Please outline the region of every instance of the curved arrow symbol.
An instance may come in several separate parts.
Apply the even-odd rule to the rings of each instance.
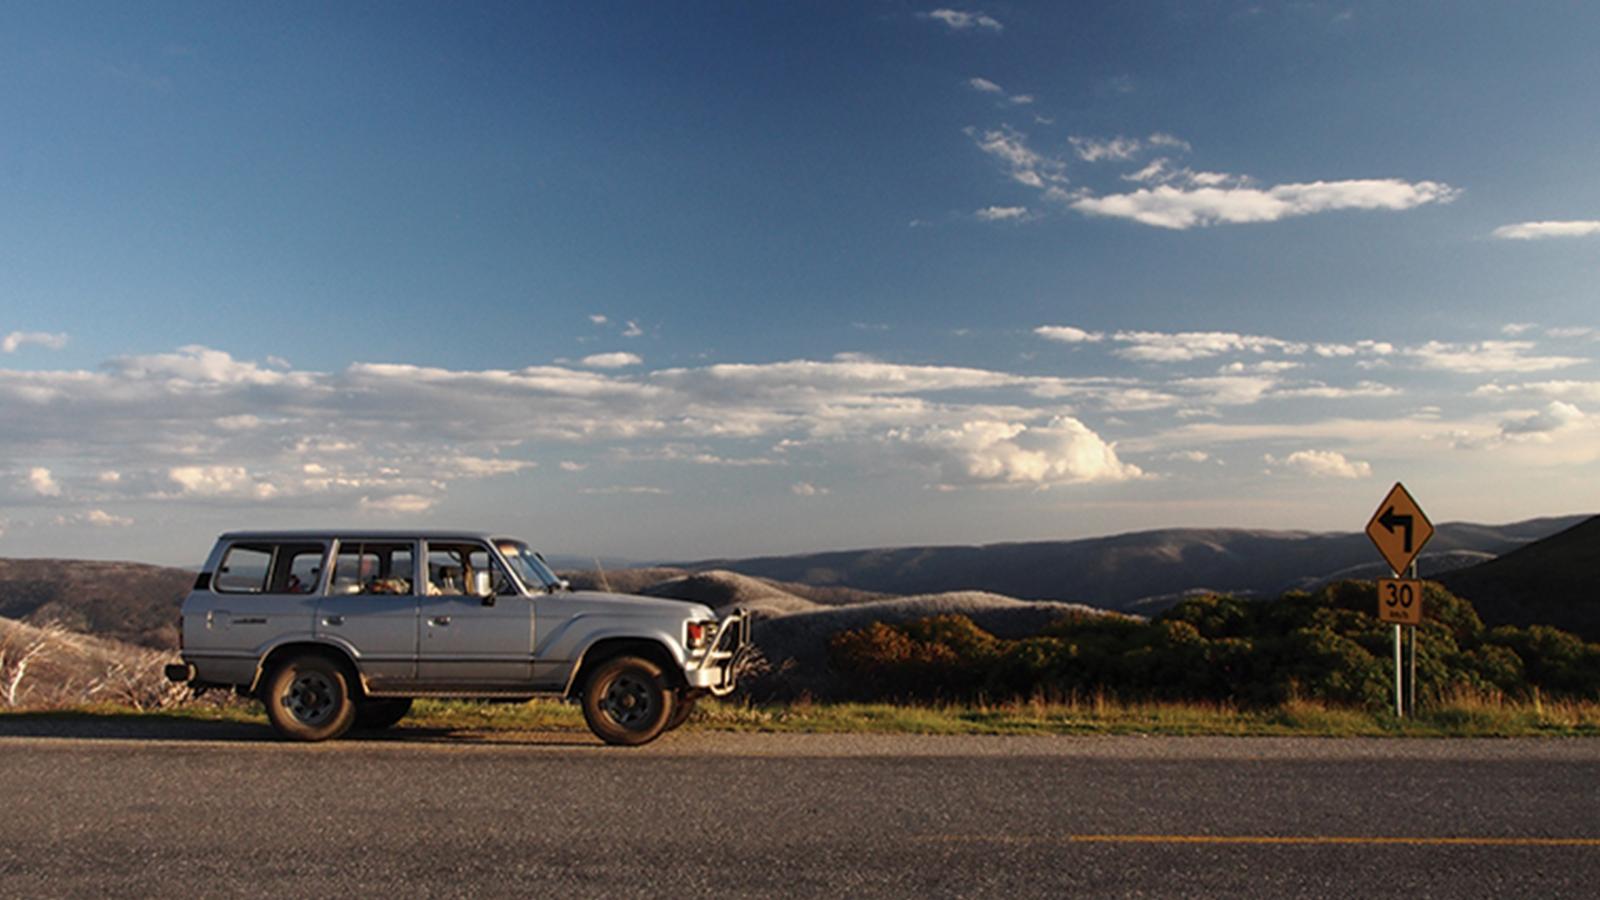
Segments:
[[[1378,524],[1393,534],[1397,526],[1404,529],[1403,545],[1405,554],[1412,552],[1413,540],[1414,519],[1413,515],[1398,515],[1395,511],[1395,507],[1391,505],[1378,520]]]

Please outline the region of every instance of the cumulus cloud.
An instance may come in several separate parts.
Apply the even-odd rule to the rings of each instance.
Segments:
[[[1188,332],[1118,331],[1113,336],[1113,340],[1126,345],[1113,352],[1124,359],[1145,362],[1182,362],[1209,358],[1232,352],[1262,353],[1270,350],[1288,354],[1303,354],[1311,348],[1307,344],[1270,337],[1229,332]]]
[[[1003,31],[1002,23],[982,11],[963,11],[946,8],[941,8],[928,12],[919,14],[921,17],[942,23],[953,31],[982,30],[997,33]]]
[[[1534,240],[1554,238],[1570,238],[1592,236],[1600,233],[1600,220],[1565,220],[1563,221],[1532,221],[1507,225],[1495,228],[1491,235],[1497,239],[1510,240]]]
[[[60,349],[66,345],[68,338],[67,334],[56,333],[13,331],[0,338],[0,353],[10,354],[15,352],[21,347],[27,345],[35,345],[50,349]]]
[[[999,421],[971,421],[952,427],[899,431],[891,437],[912,450],[913,456],[936,462],[946,483],[994,483],[1043,486],[1090,482],[1113,482],[1139,478],[1144,473],[1136,466],[1120,461],[1114,447],[1078,420],[1063,416],[1041,425]]]
[[[1469,374],[1488,373],[1519,373],[1545,371],[1578,365],[1588,361],[1581,358],[1530,354],[1536,344],[1526,341],[1508,341],[1493,340],[1473,343],[1451,343],[1432,341],[1405,351],[1421,368]]]
[[[968,79],[967,84],[973,89],[983,93],[999,94],[1003,95],[1005,92],[999,85],[992,81],[981,77],[975,77]]]
[[[115,515],[96,508],[78,514],[58,516],[53,522],[58,526],[85,525],[95,528],[126,528],[135,525],[135,520],[129,517]]]
[[[1270,466],[1286,469],[1314,478],[1360,479],[1370,477],[1373,470],[1368,462],[1350,460],[1337,451],[1303,450],[1292,453],[1285,458],[1279,459],[1269,454],[1265,458]]]
[[[790,492],[796,496],[807,497],[822,496],[830,493],[829,489],[817,486],[807,482],[801,482],[791,485]]]
[[[62,492],[50,469],[45,467],[34,467],[29,469],[26,480],[29,487],[34,494],[41,497],[59,497]]]
[[[1544,409],[1520,415],[1502,422],[1500,431],[1506,436],[1531,435],[1541,435],[1561,430],[1583,422],[1587,417],[1579,408],[1572,404],[1557,400],[1553,400]]]
[[[613,369],[639,365],[643,363],[642,358],[635,354],[626,352],[611,352],[590,355],[582,358],[582,364],[592,368]]]
[[[1034,333],[1049,340],[1070,344],[1098,342],[1104,339],[1104,334],[1100,332],[1091,332],[1072,326],[1040,326],[1034,329]]]
[[[1448,185],[1431,181],[1409,182],[1397,179],[1365,179],[1286,184],[1263,188],[1240,185],[1184,187],[1166,184],[1122,194],[1077,197],[1069,205],[1088,215],[1130,219],[1143,224],[1176,230],[1216,225],[1266,222],[1336,210],[1405,210],[1426,204],[1451,202],[1460,192]]]

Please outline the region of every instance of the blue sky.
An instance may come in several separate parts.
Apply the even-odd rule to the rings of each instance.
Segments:
[[[1599,9],[1588,4],[1368,3],[881,4],[150,4],[35,4],[7,9],[0,58],[0,554],[112,557],[190,564],[227,527],[418,524],[506,529],[555,552],[661,558],[1073,537],[1179,524],[1357,530],[1393,481],[1404,480],[1435,520],[1502,521],[1600,508],[1600,182]]]

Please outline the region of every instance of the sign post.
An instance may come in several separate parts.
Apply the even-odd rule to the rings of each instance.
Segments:
[[[1378,614],[1381,621],[1394,624],[1394,667],[1396,716],[1404,718],[1407,707],[1415,714],[1416,676],[1416,626],[1421,623],[1423,586],[1416,576],[1416,558],[1435,531],[1426,515],[1402,484],[1397,482],[1379,505],[1367,525],[1366,532],[1391,569],[1392,578],[1378,579]],[[1403,687],[1402,627],[1409,628],[1411,649],[1409,703]],[[1403,578],[1401,573],[1409,571],[1410,578]]]

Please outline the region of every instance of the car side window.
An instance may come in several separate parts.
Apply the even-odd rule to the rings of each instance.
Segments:
[[[330,593],[346,595],[354,594],[409,595],[413,593],[414,553],[411,544],[391,542],[342,543],[334,567]]]
[[[268,575],[271,569],[275,546],[271,544],[233,544],[226,552],[215,576],[213,584],[216,591],[224,593],[265,593]]]
[[[495,595],[515,593],[514,584],[504,570],[483,545],[474,543],[442,543],[429,541],[427,558],[428,584],[427,593],[431,596],[445,596],[480,595],[477,587],[481,573],[489,573],[489,591]]]

